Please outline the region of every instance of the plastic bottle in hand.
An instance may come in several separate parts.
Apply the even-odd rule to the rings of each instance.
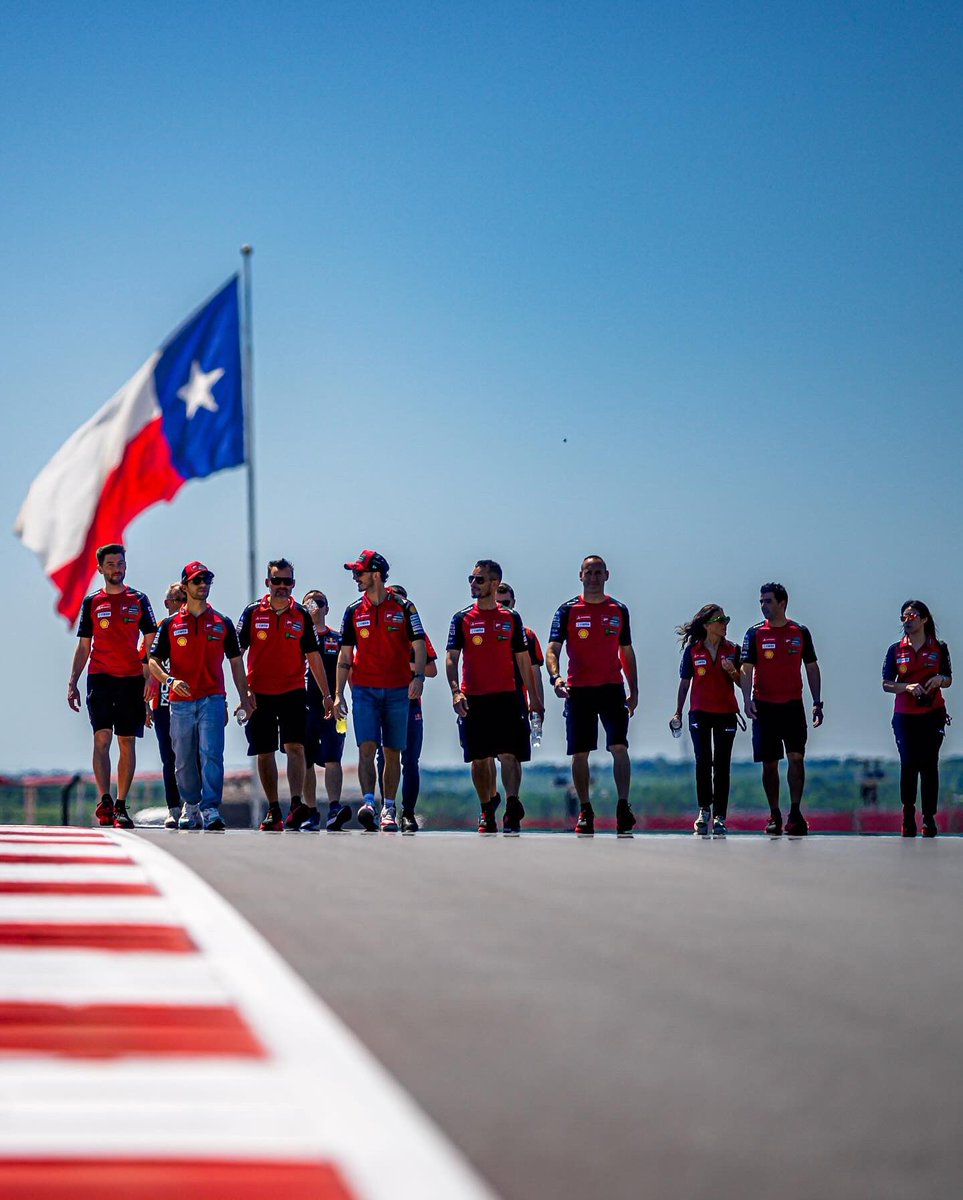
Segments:
[[[244,708],[240,706],[235,715],[238,726],[242,727],[248,722],[248,714]]]
[[[543,720],[541,714],[535,713],[530,717],[531,733],[531,744],[533,750],[538,749],[541,743],[543,726]]]
[[[674,716],[670,719],[669,726],[672,736],[677,739],[682,736],[682,719]]]

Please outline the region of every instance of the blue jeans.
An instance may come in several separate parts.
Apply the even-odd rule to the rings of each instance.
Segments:
[[[422,704],[421,699],[409,700],[406,746],[401,755],[402,779],[401,787],[403,812],[413,813],[420,793],[420,760],[423,744],[424,733]],[[379,788],[383,798],[384,748],[379,744],[376,757]]]
[[[356,739],[359,745],[364,742],[372,742],[400,751],[404,750],[407,739],[408,713],[408,686],[388,689],[379,689],[362,686],[353,687],[351,691],[352,699],[352,712]]]
[[[166,803],[169,808],[180,808],[181,802],[176,782],[174,753],[171,741],[170,726],[170,708],[166,705],[159,705],[153,712],[153,722],[162,764]]]
[[[170,707],[171,714],[170,729],[175,758],[177,786],[183,803],[193,805],[200,804],[202,809],[217,808],[221,802],[223,790],[226,700],[224,694],[205,697],[195,701],[174,701]]]

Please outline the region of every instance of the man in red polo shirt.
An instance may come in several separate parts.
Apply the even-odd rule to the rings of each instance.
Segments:
[[[480,801],[479,833],[496,833],[494,758],[500,759],[507,792],[502,832],[518,835],[525,811],[519,797],[522,763],[531,759],[529,727],[516,690],[516,672],[528,693],[531,713],[545,712],[534,682],[524,629],[519,614],[497,603],[496,590],[502,576],[501,566],[493,560],[478,560],[468,578],[473,604],[453,615],[447,643],[446,672],[459,725],[460,738],[466,763],[471,763],[472,780]],[[464,660],[459,681],[459,664],[463,654]]]
[[[822,724],[821,677],[811,636],[807,628],[787,618],[788,591],[780,583],[767,583],[761,586],[760,605],[764,620],[747,631],[742,648],[741,684],[746,715],[752,720],[753,752],[754,761],[762,764],[763,786],[771,813],[765,832],[775,837],[783,833],[783,821],[779,805],[780,783],[778,764],[785,750],[788,761],[787,777],[790,795],[790,809],[784,830],[793,837],[808,834],[808,825],[800,811],[805,782],[804,756],[807,739],[807,722],[803,704],[802,669],[804,665],[812,698],[812,720],[814,729]]]
[[[136,767],[135,739],[143,736],[147,693],[146,673],[140,648],[141,633],[152,635],[157,627],[148,596],[125,585],[126,567],[125,547],[120,544],[106,544],[96,551],[98,570],[105,582],[100,590],[84,598],[77,633],[78,641],[68,681],[67,702],[72,710],[80,711],[80,698],[77,682],[89,660],[86,703],[94,738],[92,768],[101,796],[95,812],[99,823],[128,829],[134,825],[125,805]],[[110,793],[111,766],[110,747],[115,733],[119,747],[116,805]]]
[[[604,585],[610,576],[604,559],[593,554],[583,560],[579,574],[583,593],[560,606],[553,620],[546,657],[549,679],[557,696],[565,700],[567,751],[572,757],[572,778],[580,803],[580,815],[576,827],[577,834],[594,834],[594,812],[590,800],[589,754],[598,747],[598,721],[606,731],[606,747],[613,757],[613,773],[618,798],[616,814],[617,834],[628,837],[637,822],[629,803],[631,767],[628,751],[628,723],[638,704],[637,662],[631,642],[629,609],[622,603],[606,594]],[[567,645],[568,679],[561,678],[559,660],[563,644]],[[627,697],[622,678],[629,684]]]
[[[225,726],[228,718],[223,668],[224,658],[228,660],[242,710],[249,719],[256,706],[247,684],[241,650],[233,623],[206,603],[214,575],[202,562],[193,561],[184,567],[181,578],[188,598],[184,606],[160,623],[150,654],[149,667],[151,674],[168,688],[171,712],[170,725],[177,785],[183,804],[179,824],[180,829],[204,828],[215,833],[226,829],[218,808],[223,794]]]
[[[256,699],[255,713],[245,728],[249,755],[257,758],[258,774],[269,808],[260,825],[260,831],[281,832],[285,827],[295,833],[315,812],[302,801],[305,772],[306,703],[305,668],[306,663],[323,694],[326,716],[332,714],[333,702],[309,612],[294,600],[294,566],[285,558],[269,561],[265,582],[269,593],[245,608],[238,623],[238,640],[242,651],[247,651],[247,682]],[[287,821],[283,819],[278,796],[278,771],[275,753],[280,746],[285,754],[291,801]]]
[[[390,567],[385,557],[372,550],[363,550],[356,561],[343,564],[352,573],[361,597],[346,609],[341,628],[342,645],[337,670],[336,714],[347,716],[343,693],[350,674],[353,722],[359,749],[359,782],[364,797],[357,816],[365,831],[374,832],[377,822],[375,810],[376,765],[375,758],[379,743],[384,747],[384,803],[379,824],[383,832],[397,832],[396,800],[401,770],[401,754],[407,743],[409,701],[421,698],[425,676],[426,658],[425,634],[415,605],[408,599],[388,591],[385,585]]]

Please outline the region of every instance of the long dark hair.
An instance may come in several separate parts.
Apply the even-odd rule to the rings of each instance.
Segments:
[[[901,617],[907,608],[913,608],[923,619],[923,627],[925,636],[937,640],[937,630],[935,621],[927,605],[923,601],[912,599],[906,601],[902,604],[900,609]]]
[[[711,603],[705,605],[693,616],[691,620],[676,628],[683,649],[703,640],[707,637],[706,619],[715,613],[725,613],[724,607],[718,604]]]

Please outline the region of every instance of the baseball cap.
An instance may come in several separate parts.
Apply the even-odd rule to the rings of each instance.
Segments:
[[[386,559],[374,550],[366,549],[359,554],[357,561],[344,563],[344,569],[351,571],[379,571],[383,576],[387,575],[389,565]]]
[[[202,562],[196,560],[189,563],[182,569],[181,582],[188,582],[197,575],[206,573],[213,576],[213,572]]]

